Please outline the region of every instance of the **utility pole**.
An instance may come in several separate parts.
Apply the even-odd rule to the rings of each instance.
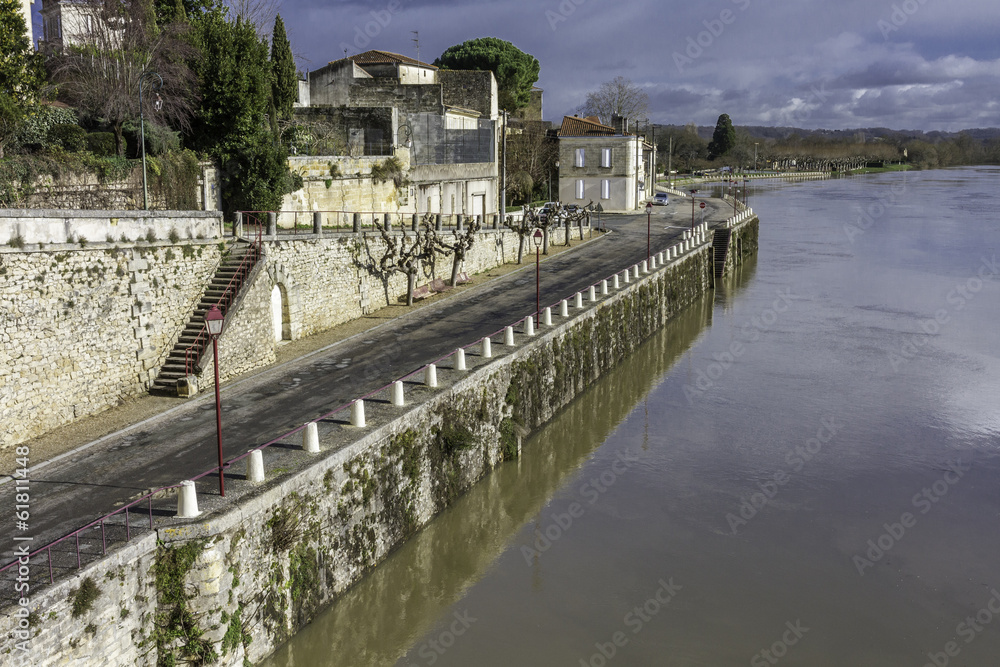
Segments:
[[[673,187],[672,172],[672,149],[673,137],[671,136],[669,141],[668,158],[668,186],[672,188]]]
[[[507,112],[505,108],[503,111],[502,136],[502,160],[501,181],[500,204],[500,220],[503,221],[506,217],[506,155],[507,133]]]
[[[415,35],[415,38],[411,40],[415,43],[416,47],[416,60],[420,62],[420,54],[419,31],[411,31],[411,33]]]

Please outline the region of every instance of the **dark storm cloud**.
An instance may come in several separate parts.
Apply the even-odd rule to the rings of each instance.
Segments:
[[[706,2],[613,2],[609,0],[394,0],[285,0],[281,10],[303,65],[310,70],[350,52],[378,48],[416,56],[413,31],[419,31],[420,59],[430,63],[448,47],[475,37],[496,35],[538,58],[543,68],[538,85],[545,89],[545,118],[557,121],[583,103],[587,93],[620,73],[644,88],[650,96],[650,117],[657,122],[713,124],[719,113],[729,113],[737,124],[787,125],[837,129],[869,125],[930,130],[955,130],[978,126],[1000,126],[1000,110],[996,102],[1000,78],[1000,8],[994,0],[796,0],[710,0]]]

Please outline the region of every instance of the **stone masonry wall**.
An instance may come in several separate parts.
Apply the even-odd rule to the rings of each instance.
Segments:
[[[32,251],[0,249],[0,418],[5,426],[0,437],[0,447],[8,447],[62,425],[99,412],[147,389],[218,263],[220,254],[218,243],[191,241],[178,244],[95,244],[86,246],[47,246],[45,250]]]
[[[235,494],[228,507],[192,520],[173,520],[150,537],[86,568],[77,578],[49,589],[29,607],[34,619],[27,645],[34,659],[13,664],[56,665],[73,656],[103,655],[105,665],[172,664],[202,656],[227,667],[259,662],[398,546],[502,461],[517,457],[522,435],[540,427],[597,378],[617,364],[671,318],[711,288],[711,246],[706,244],[674,263],[626,286],[569,320],[513,348],[498,347],[498,357],[467,374],[442,371],[440,389],[409,386],[405,411],[373,404],[368,427],[330,425],[321,436],[321,453],[315,458],[302,457],[292,473],[278,473],[258,488]],[[96,605],[67,622],[72,587],[85,575],[119,585],[117,594],[102,586]],[[18,619],[9,607],[0,619],[0,654],[13,654]],[[116,601],[119,619],[128,619],[129,645],[97,625],[111,623]],[[113,561],[137,563],[122,575]],[[122,651],[104,652],[104,643],[115,641]]]

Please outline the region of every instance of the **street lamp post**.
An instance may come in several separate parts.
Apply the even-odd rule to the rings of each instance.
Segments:
[[[225,497],[222,439],[221,406],[220,389],[219,384],[220,380],[218,346],[218,339],[222,332],[224,321],[224,316],[217,306],[213,305],[206,314],[205,319],[208,329],[208,333],[212,340],[213,348],[213,360],[215,379],[215,390],[217,421],[217,436],[219,467],[219,477],[220,495]]]
[[[140,135],[143,183],[143,210],[149,210],[148,199],[147,177],[144,132],[144,114],[143,95],[144,83],[148,77],[152,86],[153,91],[159,90],[162,86],[163,82],[162,77],[156,72],[147,70],[141,74],[139,82]],[[162,100],[157,93],[154,109],[158,111],[162,106]]]
[[[646,204],[647,220],[647,263],[650,259],[651,255],[650,247],[651,248],[650,238],[651,220],[652,203],[650,202]]]
[[[756,172],[758,168],[757,153],[757,147],[759,146],[759,142],[755,142],[755,146],[754,167],[754,171]]]
[[[540,257],[539,252],[543,237],[542,229],[536,228],[533,234],[533,240],[536,247],[536,314],[535,318],[537,323],[540,314]]]

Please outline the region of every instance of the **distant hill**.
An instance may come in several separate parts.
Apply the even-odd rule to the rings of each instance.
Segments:
[[[887,128],[863,128],[840,130],[809,130],[791,127],[745,126],[735,126],[746,131],[755,138],[775,140],[781,140],[796,134],[804,138],[813,136],[839,140],[849,140],[870,141],[874,139],[890,137],[903,140],[923,140],[931,143],[958,138],[962,133],[980,142],[985,142],[1000,137],[1000,128],[980,128],[964,130],[960,132],[925,132],[917,130],[894,130]],[[698,135],[707,141],[711,141],[714,131],[714,126],[698,126]],[[657,125],[655,127],[676,130],[684,130],[684,125]]]

